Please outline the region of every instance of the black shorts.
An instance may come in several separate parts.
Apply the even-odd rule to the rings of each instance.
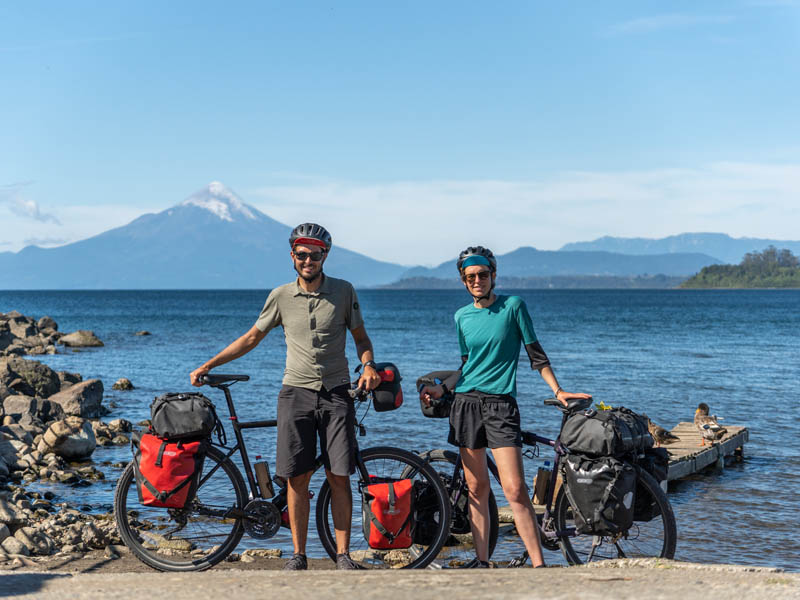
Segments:
[[[349,476],[355,472],[355,451],[356,447],[354,402],[348,393],[349,385],[339,386],[329,391],[323,388],[318,392],[312,389],[283,385],[278,397],[278,434],[276,458],[276,473],[286,479],[314,470],[317,453],[316,439],[319,435],[322,459],[325,466],[334,475]]]
[[[485,394],[476,390],[465,393],[456,393],[450,412],[450,426],[448,442],[456,446],[471,449],[511,447],[522,447],[522,441],[519,410],[516,400],[510,395]]]

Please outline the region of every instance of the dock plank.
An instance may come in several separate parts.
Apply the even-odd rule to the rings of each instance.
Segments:
[[[722,458],[731,456],[749,440],[749,431],[746,427],[738,426],[726,426],[727,432],[723,438],[711,445],[707,442],[705,446],[701,446],[702,436],[693,423],[681,422],[672,429],[672,433],[680,438],[678,442],[663,446],[668,451],[670,459],[668,477],[670,481],[686,477],[718,462]]]

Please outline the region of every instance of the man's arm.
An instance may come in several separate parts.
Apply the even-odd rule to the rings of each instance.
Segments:
[[[190,375],[191,384],[198,387],[204,385],[199,381],[200,377],[206,374],[213,368],[227,363],[245,354],[257,346],[267,334],[267,331],[262,331],[254,325],[250,330],[233,342],[211,359],[193,371]]]
[[[356,350],[362,365],[369,361],[374,361],[373,346],[364,326],[362,325],[350,331],[356,345]],[[380,377],[375,369],[370,366],[365,366],[359,379],[359,387],[368,391],[376,388],[380,383]]]

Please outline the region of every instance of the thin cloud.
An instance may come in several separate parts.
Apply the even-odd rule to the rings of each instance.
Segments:
[[[42,247],[50,247],[63,245],[69,242],[70,240],[63,238],[42,238],[35,237],[31,238],[24,239],[24,245],[34,245]]]
[[[36,201],[15,195],[9,201],[11,211],[19,216],[33,219],[43,223],[52,223],[58,225],[62,225],[57,217],[51,214],[42,212],[39,207]]]
[[[734,17],[727,15],[700,15],[678,14],[665,14],[646,17],[642,17],[622,22],[608,27],[605,32],[608,35],[625,35],[640,34],[669,29],[678,29],[706,25],[718,25],[727,24],[733,21]]]
[[[277,185],[260,188],[247,196],[246,201],[280,222],[292,225],[306,221],[321,222],[332,232],[335,244],[381,259],[404,264],[437,264],[456,255],[460,248],[479,243],[503,253],[524,245],[556,250],[568,242],[589,240],[606,235],[629,237],[661,237],[691,231],[716,231],[738,236],[797,239],[795,211],[796,198],[800,195],[800,164],[776,165],[720,162],[692,169],[667,168],[642,171],[599,172],[565,172],[537,180],[521,181],[484,180],[470,181],[396,182],[381,185],[339,181],[304,185]]]
[[[0,47],[0,52],[6,52],[36,50],[42,50],[65,47],[96,44],[109,43],[124,41],[145,37],[150,34],[142,32],[134,32],[112,36],[104,36],[77,38],[54,40],[46,40],[29,44]]]

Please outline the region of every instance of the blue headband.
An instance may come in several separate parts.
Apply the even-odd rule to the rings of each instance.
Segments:
[[[479,265],[483,265],[491,267],[489,260],[485,257],[480,255],[471,255],[464,260],[461,266],[462,270],[470,266]]]

